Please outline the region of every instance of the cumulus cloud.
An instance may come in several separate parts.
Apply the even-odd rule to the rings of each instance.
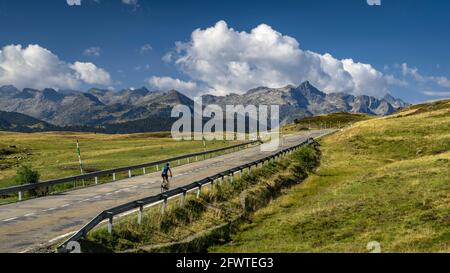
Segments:
[[[111,83],[111,77],[106,71],[97,67],[91,63],[86,63],[76,62],[73,64],[62,61],[54,54],[50,51],[38,45],[30,45],[26,47],[19,45],[9,45],[0,49],[0,85],[5,85],[12,84],[19,88],[23,88],[27,87],[40,89],[49,87],[61,89],[68,88],[78,88],[82,83],[106,85]]]
[[[70,6],[80,6],[81,4],[81,0],[66,0],[67,4]]]
[[[93,63],[89,63],[75,62],[74,64],[69,66],[76,72],[76,77],[80,80],[86,83],[90,84],[94,84],[107,85],[111,84],[111,78],[109,74],[104,70],[95,66]]]
[[[179,79],[175,79],[170,77],[157,77],[155,76],[148,79],[147,80],[148,84],[149,84],[154,87],[158,88],[162,90],[169,90],[174,89],[180,91],[185,91],[190,92],[196,90],[197,86],[198,85],[194,82],[190,81],[183,81]]]
[[[101,55],[101,51],[100,47],[92,47],[85,49],[83,53],[83,55],[88,56],[92,56],[97,57]]]
[[[393,76],[387,77],[369,64],[357,62],[352,59],[338,60],[330,54],[321,54],[301,49],[299,42],[294,38],[279,33],[266,24],[262,24],[248,32],[240,32],[229,27],[225,21],[219,21],[212,27],[205,29],[197,29],[192,34],[189,42],[178,42],[174,52],[169,53],[164,57],[165,61],[174,62],[180,69],[194,80],[205,84],[217,95],[224,95],[232,92],[241,93],[256,86],[280,87],[290,84],[298,84],[304,81],[308,80],[325,92],[346,92],[354,94],[365,94],[379,96],[388,92],[388,86],[394,82]]]

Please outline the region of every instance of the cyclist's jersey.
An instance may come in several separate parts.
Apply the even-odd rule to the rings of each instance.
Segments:
[[[165,166],[162,171],[162,175],[165,176],[167,176],[170,169],[170,167],[166,166]]]

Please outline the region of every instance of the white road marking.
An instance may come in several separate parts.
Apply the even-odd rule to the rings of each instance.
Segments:
[[[51,208],[43,210],[43,212],[52,211],[57,209],[55,208]]]
[[[70,206],[70,204],[67,204],[60,206],[60,208],[64,208]]]
[[[52,243],[61,239],[67,237],[76,233],[78,231],[74,231],[67,233],[54,238],[48,241],[48,243]]]
[[[14,217],[12,218],[11,218],[3,220],[3,222],[8,222],[18,219],[18,217]]]
[[[34,213],[27,213],[29,214],[25,214],[24,217],[28,217],[33,216],[36,214]]]

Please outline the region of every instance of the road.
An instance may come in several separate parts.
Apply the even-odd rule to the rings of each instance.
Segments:
[[[151,174],[139,176],[93,187],[79,189],[49,196],[6,205],[0,206],[0,253],[14,253],[21,252],[44,245],[63,237],[77,230],[103,210],[131,201],[158,194],[160,190],[161,177],[159,173],[151,173]],[[171,187],[174,188],[189,184],[200,179],[267,156],[272,152],[262,152],[259,146],[201,161],[173,168],[174,176],[171,181]],[[329,132],[324,130],[304,133],[285,137],[282,141],[283,145],[280,149],[300,143],[310,137],[317,137]]]

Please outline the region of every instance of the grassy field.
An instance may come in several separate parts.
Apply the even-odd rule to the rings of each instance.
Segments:
[[[414,106],[392,116],[364,121],[326,138],[322,142],[323,157],[321,165],[316,174],[309,177],[304,183],[289,190],[286,194],[255,214],[251,223],[243,225],[228,244],[209,248],[212,252],[368,252],[367,244],[372,241],[380,242],[382,252],[450,252],[450,100],[436,103]]]
[[[184,154],[202,151],[204,150],[202,141],[174,141],[168,133],[157,133],[122,135],[108,135],[88,133],[38,133],[28,134],[22,133],[0,132],[0,187],[15,185],[14,178],[17,168],[23,164],[29,164],[41,174],[41,180],[65,177],[80,174],[78,159],[76,151],[76,140],[80,140],[81,152],[85,171],[90,172],[105,169],[143,163]],[[207,150],[235,144],[237,142],[215,141],[207,141]]]

